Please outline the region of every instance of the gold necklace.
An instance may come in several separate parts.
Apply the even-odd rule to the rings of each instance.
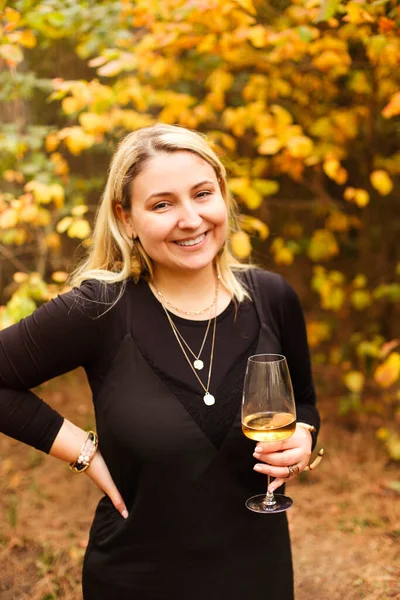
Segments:
[[[217,274],[217,282],[215,295],[213,301],[210,305],[205,308],[198,311],[186,311],[177,307],[175,307],[172,303],[168,301],[159,289],[155,282],[152,282],[155,289],[157,293],[165,304],[169,306],[174,310],[183,314],[191,316],[196,316],[204,313],[211,309],[216,303],[218,290],[219,276]]]
[[[207,382],[207,386],[205,386],[200,378],[191,362],[179,337],[174,327],[174,324],[172,320],[164,303],[162,303],[163,308],[165,312],[174,334],[185,357],[194,374],[198,380],[202,387],[205,392],[203,399],[204,403],[208,406],[212,406],[215,402],[215,398],[209,391],[214,353],[216,329],[217,309],[215,305],[214,318],[213,331],[211,351],[210,359],[210,363]]]
[[[200,358],[202,352],[206,341],[212,320],[212,315],[208,322],[205,334],[198,354],[196,355],[186,341],[174,322],[173,322],[171,318],[171,325],[174,330],[189,351],[195,359],[193,363],[194,368],[198,370],[202,370],[204,366],[204,362]]]

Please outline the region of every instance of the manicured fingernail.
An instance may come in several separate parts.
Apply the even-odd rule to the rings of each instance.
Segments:
[[[261,454],[257,452],[254,452],[253,455],[256,459],[260,459],[261,458]]]
[[[262,471],[262,465],[258,464],[257,464],[252,468],[257,471]]]
[[[129,514],[127,510],[125,509],[124,509],[121,514],[125,519],[127,518]]]
[[[261,452],[262,451],[262,447],[261,445],[257,445],[255,448],[256,453],[257,452]]]

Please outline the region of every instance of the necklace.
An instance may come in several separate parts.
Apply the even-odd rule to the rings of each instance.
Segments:
[[[217,310],[215,305],[214,316],[212,342],[210,359],[210,363],[207,381],[207,386],[204,385],[190,359],[181,341],[176,329],[175,325],[172,320],[164,303],[162,303],[163,308],[165,312],[174,334],[185,357],[189,365],[197,379],[201,385],[205,393],[203,397],[204,403],[208,406],[212,406],[215,402],[215,398],[209,391],[214,353],[216,328]]]
[[[198,311],[186,311],[175,306],[165,298],[165,297],[154,282],[152,282],[155,289],[157,293],[161,298],[163,303],[169,306],[174,310],[183,314],[191,316],[196,316],[204,313],[213,308],[216,303],[218,290],[219,276],[218,274],[217,279],[217,283],[215,295],[213,301],[210,305],[205,308]]]
[[[175,333],[179,336],[181,340],[192,355],[195,359],[193,363],[194,368],[198,370],[202,370],[204,366],[204,362],[200,358],[202,352],[207,338],[211,323],[213,317],[210,317],[207,326],[205,334],[199,351],[197,356],[193,351],[189,345],[186,341],[174,322],[173,323],[172,318],[170,322]]]

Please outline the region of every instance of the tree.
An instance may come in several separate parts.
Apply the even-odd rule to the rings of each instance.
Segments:
[[[341,411],[361,407],[363,394],[376,395],[378,409],[389,406],[393,412],[399,400],[400,356],[395,328],[400,301],[399,210],[395,192],[400,173],[399,130],[400,100],[400,10],[395,0],[322,1],[183,0],[91,1],[72,2],[19,0],[4,11],[0,55],[10,71],[3,71],[3,95],[14,114],[2,131],[4,193],[1,198],[0,239],[3,257],[13,250],[14,293],[2,311],[2,326],[29,313],[37,303],[54,294],[58,288],[43,281],[63,282],[68,265],[68,236],[90,244],[90,218],[105,176],[95,167],[106,164],[116,141],[126,132],[157,121],[179,124],[206,132],[231,172],[230,187],[242,207],[241,228],[230,241],[236,255],[246,260],[252,248],[272,255],[279,269],[300,263],[303,269],[312,268],[311,287],[321,306],[309,323],[309,339],[317,360],[333,363],[341,370],[347,394],[341,399]],[[69,56],[55,78],[51,64],[38,65],[38,57],[44,48],[49,55]],[[53,121],[27,107],[28,98],[36,105],[49,107]],[[69,77],[72,63],[77,76]],[[29,247],[28,262],[21,259]]]

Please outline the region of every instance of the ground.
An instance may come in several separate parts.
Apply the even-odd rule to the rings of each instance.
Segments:
[[[294,506],[288,511],[295,568],[296,600],[379,600],[400,598],[400,520],[397,466],[389,461],[375,434],[375,428],[368,418],[358,415],[344,419],[337,414],[337,403],[331,395],[320,394],[320,405],[323,421],[318,447],[324,446],[326,456],[316,471],[301,475],[288,485],[288,491],[294,500]],[[64,463],[0,434],[0,600],[30,600],[81,599],[80,584],[82,560],[95,507],[102,494],[87,476],[73,474]],[[85,429],[93,427],[94,421],[87,384],[79,371],[41,386],[40,395],[67,418]]]

